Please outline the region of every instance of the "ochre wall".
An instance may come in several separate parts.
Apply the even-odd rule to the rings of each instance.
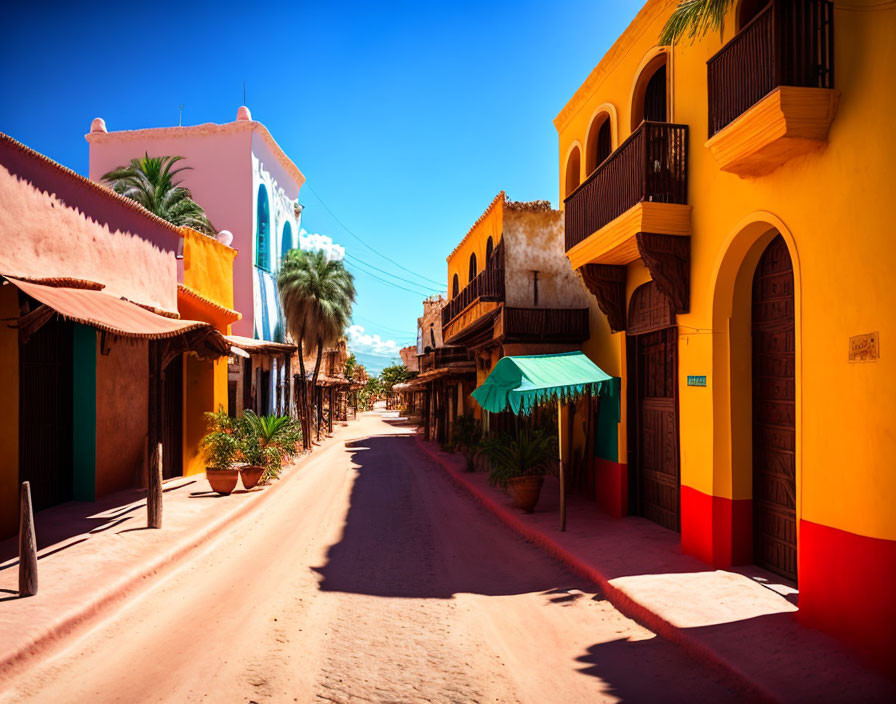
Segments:
[[[706,61],[733,37],[736,24],[733,8],[724,21],[724,31],[668,50],[669,121],[689,125],[688,201],[692,208],[690,312],[678,316],[683,547],[719,565],[745,560],[741,538],[749,536],[752,465],[750,396],[749,295],[756,260],[776,230],[785,237],[794,266],[796,343],[796,494],[801,616],[821,624],[823,611],[836,601],[841,614],[825,627],[848,635],[859,631],[878,644],[896,625],[885,594],[862,577],[862,565],[889,558],[896,535],[896,471],[896,436],[891,427],[896,411],[896,358],[886,341],[896,338],[896,311],[887,263],[892,259],[893,239],[887,208],[892,196],[892,150],[884,147],[896,105],[890,72],[896,58],[896,6],[858,9],[860,2],[835,4],[835,73],[840,102],[825,149],[793,158],[766,176],[744,179],[721,171],[705,144],[708,134]],[[563,192],[568,149],[585,142],[590,122],[603,105],[615,108],[614,148],[631,133],[631,99],[639,70],[657,54],[656,40],[675,0],[655,0],[648,3],[556,119],[559,138],[559,190]],[[586,350],[607,372],[624,374],[624,336],[597,324]],[[881,358],[864,364],[848,362],[849,336],[877,332]],[[833,566],[818,563],[834,534],[838,543]],[[707,388],[686,386],[686,375],[707,375]],[[630,266],[628,296],[639,282]],[[624,441],[625,410],[620,430],[620,459]]]
[[[148,349],[146,341],[117,339],[108,343],[108,354],[102,354],[102,339],[97,335],[96,453],[96,497],[138,485],[144,470],[148,424]]]
[[[19,377],[18,334],[16,330],[3,323],[0,327],[0,387],[4,390],[0,397],[0,485],[0,538],[12,535],[16,532],[18,524],[18,479],[19,475],[18,458]],[[17,289],[9,285],[0,285],[0,319],[8,319],[17,317],[19,313]]]
[[[458,274],[460,291],[470,282],[469,275],[470,254],[475,253],[477,262],[477,274],[484,269],[487,240],[491,236],[493,240],[493,244],[496,248],[503,235],[504,192],[497,196],[483,213],[454,251],[447,257],[448,269],[448,300],[452,298],[452,289],[453,275]]]
[[[233,263],[237,253],[235,249],[224,245],[212,238],[196,232],[188,228],[180,228],[184,234],[184,267],[183,284],[224,307],[233,309]]]

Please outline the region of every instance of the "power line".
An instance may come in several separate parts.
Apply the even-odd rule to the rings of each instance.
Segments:
[[[394,329],[376,322],[363,316],[353,314],[353,318],[357,318],[361,320],[366,322],[368,325],[372,325],[378,328],[393,332],[394,333],[410,336],[416,333],[412,333],[405,329],[405,330]]]
[[[373,269],[405,283],[420,287],[429,289],[435,292],[440,293],[445,290],[444,287],[435,288],[414,282],[390,273],[352,255],[346,252],[345,257],[350,258],[355,265],[362,265]]]
[[[425,298],[431,295],[430,293],[412,289],[401,286],[385,279],[383,279],[363,269],[357,269],[356,273],[363,273],[386,284],[395,288],[410,292]],[[355,267],[354,263],[351,267]]]
[[[401,269],[425,281],[442,286],[440,282],[429,279],[406,267],[379,252],[369,245],[346,226],[326,204],[310,184],[306,181],[305,185],[315,196],[324,208],[346,232],[360,242],[372,252]]]

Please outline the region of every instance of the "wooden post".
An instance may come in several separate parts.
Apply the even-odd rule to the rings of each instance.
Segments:
[[[152,528],[162,528],[162,523],[163,492],[162,487],[163,467],[163,448],[162,443],[158,443],[154,449],[149,470],[147,497],[147,527]]]
[[[37,551],[30,487],[30,482],[26,481],[21,484],[20,491],[20,518],[19,541],[19,596],[34,596],[38,590]]]
[[[560,531],[565,533],[566,527],[566,481],[564,464],[564,460],[561,448],[561,455],[559,463],[560,500]],[[562,430],[562,403],[557,403],[558,413],[558,425]]]

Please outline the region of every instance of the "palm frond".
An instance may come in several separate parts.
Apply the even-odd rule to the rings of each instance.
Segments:
[[[659,45],[674,45],[686,37],[692,42],[704,36],[707,32],[720,30],[726,13],[735,0],[681,0],[664,27],[660,35]]]

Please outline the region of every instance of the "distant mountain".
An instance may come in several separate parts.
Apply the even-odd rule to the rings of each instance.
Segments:
[[[385,367],[400,364],[400,358],[397,356],[393,357],[389,357],[354,351],[354,354],[359,364],[363,365],[370,376],[376,376],[380,374]]]

